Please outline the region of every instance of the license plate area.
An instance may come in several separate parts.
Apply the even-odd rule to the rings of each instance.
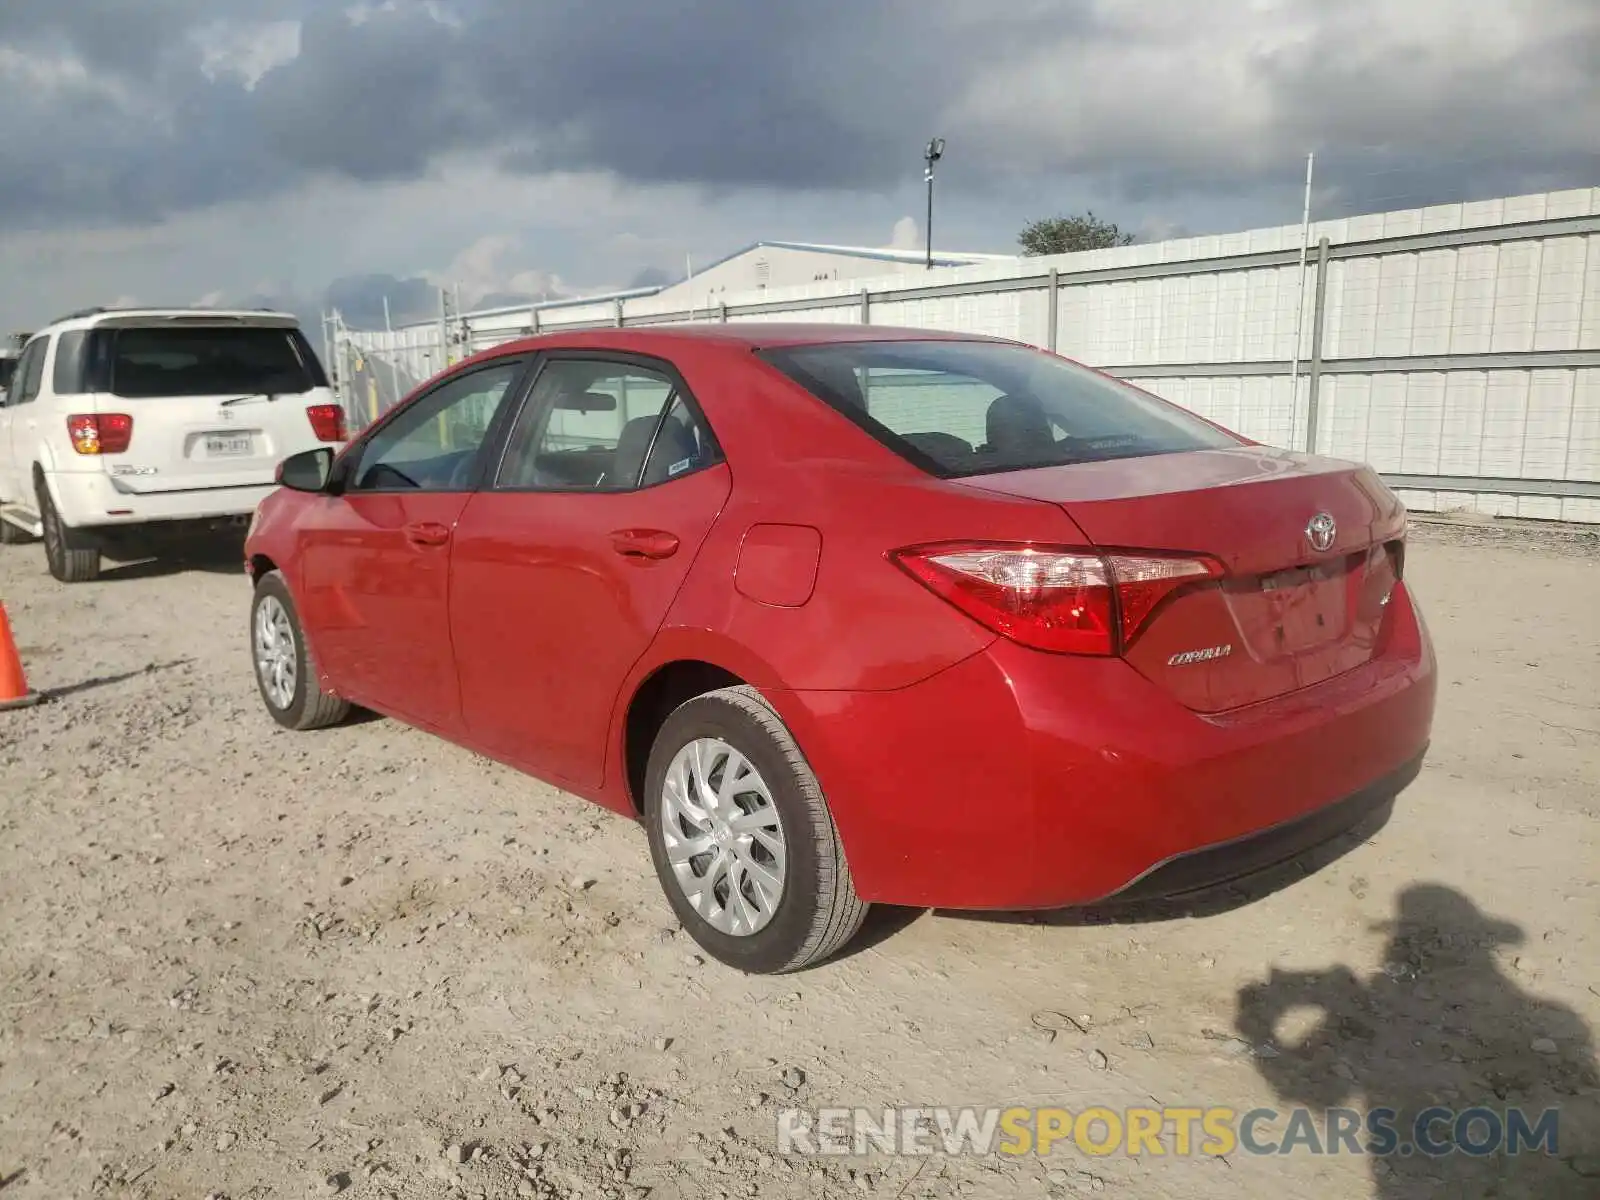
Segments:
[[[230,458],[249,457],[254,453],[253,436],[248,433],[229,433],[225,434],[208,434],[203,437],[202,444],[207,458]]]
[[[1225,587],[1227,600],[1240,631],[1259,661],[1299,654],[1338,640],[1347,635],[1352,607],[1351,587],[1361,576],[1358,558],[1355,563],[1340,561],[1288,569]]]
[[[1262,593],[1274,622],[1275,649],[1282,653],[1294,653],[1323,644],[1342,635],[1345,625],[1346,608],[1343,564],[1303,567],[1262,578]]]

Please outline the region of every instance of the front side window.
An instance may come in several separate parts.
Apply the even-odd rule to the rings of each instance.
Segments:
[[[763,351],[765,360],[852,419],[897,453],[934,474],[951,477],[1234,446],[1239,441],[1180,409],[1126,385],[1056,357],[1029,348],[999,343],[951,341],[846,342]]]
[[[100,389],[126,399],[169,397],[302,394],[327,382],[302,334],[297,329],[265,326],[163,326],[106,327],[96,330],[86,366]]]
[[[476,461],[492,423],[525,363],[517,358],[479,369],[448,381],[413,402],[375,432],[360,451],[353,490],[401,490],[456,491],[469,487]]]
[[[16,405],[31,402],[37,397],[41,389],[46,354],[50,339],[42,335],[26,347],[16,366],[9,395],[9,405]]]
[[[714,441],[668,373],[646,366],[592,359],[561,358],[550,361],[543,369],[510,435],[496,484],[501,488],[570,491],[621,491],[663,482],[720,460]]]

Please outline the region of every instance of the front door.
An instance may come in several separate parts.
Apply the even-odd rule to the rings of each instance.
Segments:
[[[521,358],[500,361],[449,378],[395,412],[358,445],[343,493],[318,499],[319,508],[302,522],[300,601],[311,644],[336,691],[362,704],[443,733],[459,732],[460,710],[448,618],[450,560],[457,522],[475,486],[490,427],[527,365]]]
[[[731,488],[731,475],[703,419],[676,374],[658,360],[609,358],[592,353],[550,356],[511,430],[498,475],[469,500],[459,520],[452,554],[451,621],[466,729],[474,742],[532,772],[583,787],[601,783],[609,721],[622,682],[655,636]]]
[[[39,507],[34,494],[31,466],[38,439],[37,397],[41,389],[49,337],[40,337],[29,343],[17,363],[8,392],[3,393],[6,402],[0,409],[0,501],[20,504],[31,511]]]

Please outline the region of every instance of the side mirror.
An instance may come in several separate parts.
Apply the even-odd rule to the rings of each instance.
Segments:
[[[292,455],[282,461],[277,468],[275,478],[279,485],[302,492],[319,493],[326,490],[332,471],[334,452],[328,448],[319,448]]]

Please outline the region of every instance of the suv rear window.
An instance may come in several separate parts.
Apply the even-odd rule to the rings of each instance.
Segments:
[[[109,392],[121,398],[137,398],[302,393],[327,384],[326,377],[300,331],[281,327],[152,326],[96,329],[86,365],[88,390]]]
[[[949,341],[886,341],[837,343],[765,350],[760,356],[908,460],[938,476],[951,477],[1235,446],[1239,441],[1171,404],[1070,362],[1030,348],[997,343]]]

